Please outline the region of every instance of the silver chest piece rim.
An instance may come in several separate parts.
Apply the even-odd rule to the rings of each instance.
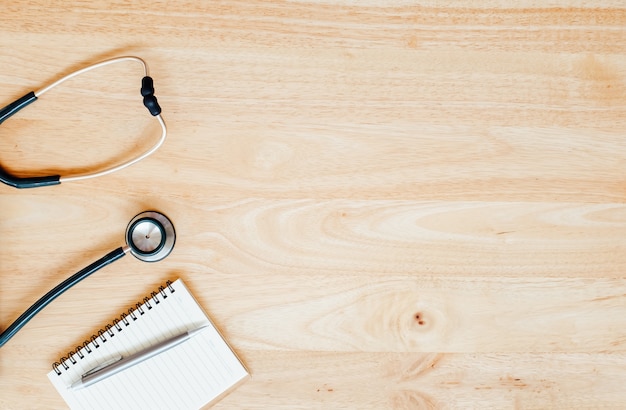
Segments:
[[[158,212],[152,211],[147,211],[139,214],[132,219],[128,225],[126,232],[126,240],[131,253],[139,260],[147,262],[156,262],[162,260],[170,254],[175,244],[175,231],[172,222],[164,215]]]

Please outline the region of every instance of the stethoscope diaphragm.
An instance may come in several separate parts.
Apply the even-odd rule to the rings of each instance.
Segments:
[[[152,211],[147,211],[139,214],[132,219],[128,225],[126,232],[126,238],[127,244],[130,249],[130,253],[138,259],[147,262],[154,262],[159,261],[168,256],[174,247],[175,241],[175,232],[174,227],[170,220],[164,215],[160,213]]]

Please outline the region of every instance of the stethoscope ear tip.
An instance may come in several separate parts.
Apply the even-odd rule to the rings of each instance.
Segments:
[[[133,218],[128,225],[126,232],[126,241],[131,253],[138,259],[147,262],[156,262],[162,260],[170,254],[175,244],[175,230],[173,224],[164,214],[154,211],[144,211]]]

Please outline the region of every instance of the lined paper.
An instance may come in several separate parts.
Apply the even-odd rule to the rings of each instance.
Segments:
[[[118,322],[50,372],[47,376],[71,409],[197,409],[213,402],[248,376],[248,372],[195,300],[182,281],[180,278],[145,302],[130,315]],[[68,387],[80,379],[82,375],[101,364],[145,349],[161,341],[206,325],[207,329],[179,345],[121,372],[85,388],[74,390]]]

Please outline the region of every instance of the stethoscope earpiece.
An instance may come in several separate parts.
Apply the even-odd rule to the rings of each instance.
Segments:
[[[126,231],[126,245],[113,250],[103,257],[68,278],[47,293],[31,306],[0,334],[0,348],[41,310],[59,296],[73,286],[93,273],[119,259],[129,252],[141,261],[150,262],[157,262],[168,256],[173,249],[176,240],[174,227],[171,221],[164,215],[155,211],[146,211],[135,216],[128,225]]]
[[[98,171],[94,170],[86,174],[65,176],[57,175],[30,177],[19,177],[11,174],[0,168],[0,182],[16,188],[32,188],[55,185],[65,182],[76,181],[103,176],[121,170],[142,160],[154,153],[164,142],[167,134],[166,125],[161,115],[161,108],[154,93],[153,79],[149,75],[148,67],[145,61],[138,57],[132,56],[123,56],[99,62],[71,73],[51,84],[36,91],[32,91],[4,107],[0,108],[0,124],[23,108],[35,101],[51,89],[72,78],[92,70],[107,66],[111,64],[123,62],[136,62],[142,66],[144,75],[140,91],[143,98],[143,103],[153,117],[157,119],[161,127],[161,137],[153,146],[143,153],[125,162],[107,169]]]

